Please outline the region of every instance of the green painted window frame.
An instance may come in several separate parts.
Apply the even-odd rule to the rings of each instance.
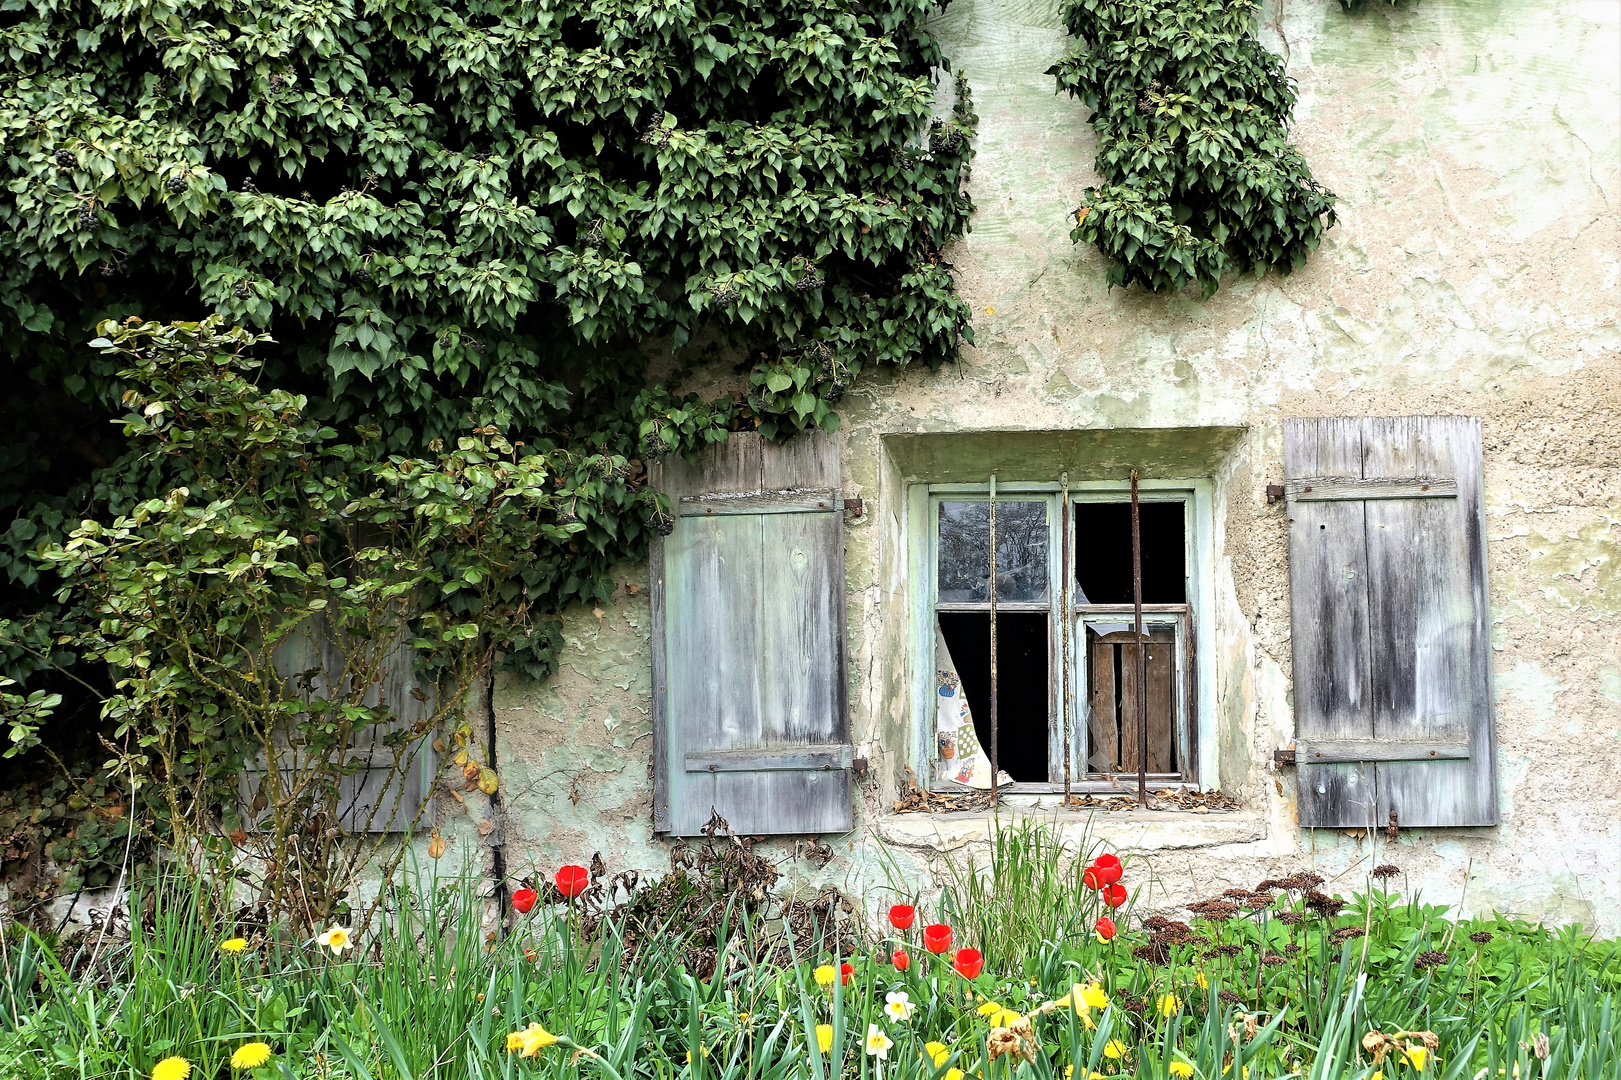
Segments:
[[[1182,502],[1186,509],[1187,618],[1145,611],[1145,621],[1177,622],[1179,681],[1187,688],[1180,720],[1193,762],[1185,778],[1149,780],[1150,788],[1211,790],[1219,787],[1215,702],[1214,577],[1214,483],[1206,478],[1140,479],[1140,501]],[[930,791],[962,790],[961,786],[935,778],[933,751],[933,660],[937,578],[938,505],[943,501],[989,501],[989,477],[984,484],[915,482],[907,486],[907,573],[911,615],[910,643],[912,736],[908,750],[910,768]],[[1122,793],[1135,785],[1089,777],[1084,769],[1086,688],[1082,624],[1097,614],[1068,607],[1076,619],[1068,656],[1063,656],[1059,588],[1069,591],[1073,601],[1074,575],[1063,565],[1059,482],[1021,482],[997,477],[997,501],[1031,501],[1034,496],[1048,501],[1049,631],[1051,683],[1049,716],[1059,714],[1060,664],[1070,665],[1071,711],[1072,792],[1088,794]],[[1055,723],[1050,729],[1049,757],[1056,780],[1015,783],[1004,788],[1012,796],[1062,794],[1062,728]],[[1129,499],[1130,481],[1084,480],[1068,484],[1070,502],[1117,502]],[[1013,611],[1020,606],[1003,604],[998,607]]]

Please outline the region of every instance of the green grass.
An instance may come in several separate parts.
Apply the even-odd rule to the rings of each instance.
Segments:
[[[352,953],[334,957],[213,887],[175,881],[146,885],[131,907],[141,913],[126,941],[106,943],[92,974],[86,964],[94,939],[76,949],[9,932],[0,977],[0,1078],[146,1077],[161,1058],[185,1056],[197,1077],[387,1080],[592,1076],[610,1080],[919,1080],[1020,1078],[1171,1077],[1173,1064],[1207,1080],[1220,1077],[1407,1080],[1513,1077],[1570,1080],[1621,1079],[1621,1023],[1615,1015],[1621,965],[1614,945],[1505,918],[1450,922],[1444,910],[1371,887],[1329,917],[1307,905],[1305,889],[1275,889],[1273,906],[1185,926],[1141,920],[1122,907],[1120,936],[1104,945],[1091,933],[1099,903],[1051,832],[1036,824],[998,834],[986,865],[959,864],[945,895],[906,934],[872,928],[856,956],[833,958],[797,918],[713,896],[702,882],[648,889],[604,917],[545,905],[493,939],[477,877],[428,871],[388,896],[387,916]],[[922,924],[948,919],[959,940],[986,952],[986,971],[970,983],[920,946]],[[998,1038],[1018,1039],[1020,1025],[998,1034],[980,1008],[990,1001],[1029,1018],[1031,1061],[1016,1053],[990,1059]],[[565,1039],[527,1058],[507,1050],[508,1035],[536,1021]],[[1399,1046],[1376,1065],[1364,1041],[1375,1030],[1414,1050],[1434,1041],[1421,1073]],[[253,1074],[229,1069],[230,1053],[250,1039],[268,1042],[275,1056]],[[1111,1004],[1084,1014],[1054,1004],[1076,984],[1098,983]],[[815,967],[845,959],[854,965],[849,984],[818,985]],[[886,994],[906,992],[914,1011],[904,1022],[884,1015]],[[873,1023],[894,1043],[883,1060],[862,1050]],[[913,962],[903,974],[884,961],[896,941],[905,942]],[[253,943],[243,954],[223,954],[219,941],[240,934]],[[938,1068],[923,1046],[933,1040],[948,1047]],[[817,1026],[832,1026],[828,1053],[817,1050]],[[693,895],[721,905],[696,918]],[[1128,861],[1125,884],[1144,884]]]

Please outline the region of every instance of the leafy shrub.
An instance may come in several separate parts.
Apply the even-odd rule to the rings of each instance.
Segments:
[[[934,5],[914,0],[841,4],[578,0],[410,5],[391,0],[103,3],[23,0],[0,11],[0,185],[0,344],[28,378],[0,403],[0,509],[12,518],[0,541],[0,673],[20,683],[16,713],[46,744],[0,779],[0,787],[32,785],[44,749],[60,751],[63,780],[82,787],[103,757],[100,709],[118,675],[83,659],[77,644],[95,625],[42,590],[35,552],[89,517],[106,524],[183,485],[166,462],[116,437],[126,358],[85,347],[101,320],[219,317],[253,335],[263,386],[304,400],[303,416],[358,453],[427,460],[478,428],[568,465],[580,533],[568,544],[541,544],[504,588],[521,593],[531,631],[498,642],[505,662],[536,677],[550,672],[555,644],[547,623],[569,603],[606,599],[616,564],[641,558],[660,516],[639,493],[645,462],[749,427],[777,437],[807,426],[837,427],[836,402],[868,366],[947,363],[972,330],[939,250],[968,227],[965,179],[976,121],[963,79],[950,117],[934,117],[935,80],[946,62],[924,24]],[[719,350],[741,361],[734,385],[712,402],[675,398],[666,385]],[[48,723],[24,707],[33,694],[65,697]],[[88,851],[67,854],[99,881],[108,865]],[[44,850],[47,837],[31,834],[10,873]],[[626,477],[574,475],[607,460]],[[66,807],[63,832],[89,820]],[[677,348],[679,363],[648,361]]]
[[[1088,190],[1070,237],[1095,245],[1116,264],[1108,272],[1112,285],[1139,283],[1156,292],[1176,291],[1195,281],[1208,300],[1229,268],[1262,274],[1271,267],[1285,274],[1300,267],[1335,221],[1333,195],[1318,185],[1301,155],[1288,141],[1287,123],[1297,96],[1279,58],[1267,52],[1252,35],[1257,0],[1068,0],[1063,9],[1068,32],[1085,43],[1049,70],[1059,86],[1091,109],[1099,147],[1096,164],[1106,183]]]

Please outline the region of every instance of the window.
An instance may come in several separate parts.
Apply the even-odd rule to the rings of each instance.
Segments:
[[[995,656],[997,764],[1014,793],[1062,791],[1067,774],[1072,790],[1107,790],[1138,771],[1137,648],[1133,624],[1133,575],[1129,489],[1119,483],[998,485],[995,503]],[[918,757],[933,788],[989,787],[992,689],[991,497],[988,484],[920,486],[912,504],[928,521],[917,637],[920,660]],[[1198,779],[1195,649],[1195,519],[1201,498],[1185,484],[1144,484],[1140,499],[1148,733],[1146,760],[1149,783],[1163,787]]]

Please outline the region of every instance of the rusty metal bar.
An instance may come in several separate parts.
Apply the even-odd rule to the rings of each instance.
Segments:
[[[1134,598],[1133,602],[1135,633],[1137,676],[1136,680],[1137,706],[1138,801],[1141,808],[1147,808],[1146,775],[1148,721],[1147,716],[1146,675],[1147,668],[1146,641],[1144,634],[1142,603],[1142,576],[1138,473],[1134,469],[1131,474],[1131,525]]]
[[[1060,697],[1060,720],[1063,737],[1063,759],[1064,805],[1068,806],[1071,796],[1071,752],[1072,690],[1070,664],[1072,611],[1071,602],[1071,583],[1073,579],[1071,564],[1070,509],[1068,494],[1068,475],[1065,471],[1060,478],[1061,499],[1060,516],[1061,538],[1061,562],[1059,610],[1062,623],[1060,664],[1062,669],[1062,689]]]
[[[990,736],[991,795],[993,806],[998,798],[999,763],[998,756],[998,638],[997,615],[998,590],[997,571],[997,518],[996,477],[993,473],[990,478],[989,495],[989,582],[990,617]]]

